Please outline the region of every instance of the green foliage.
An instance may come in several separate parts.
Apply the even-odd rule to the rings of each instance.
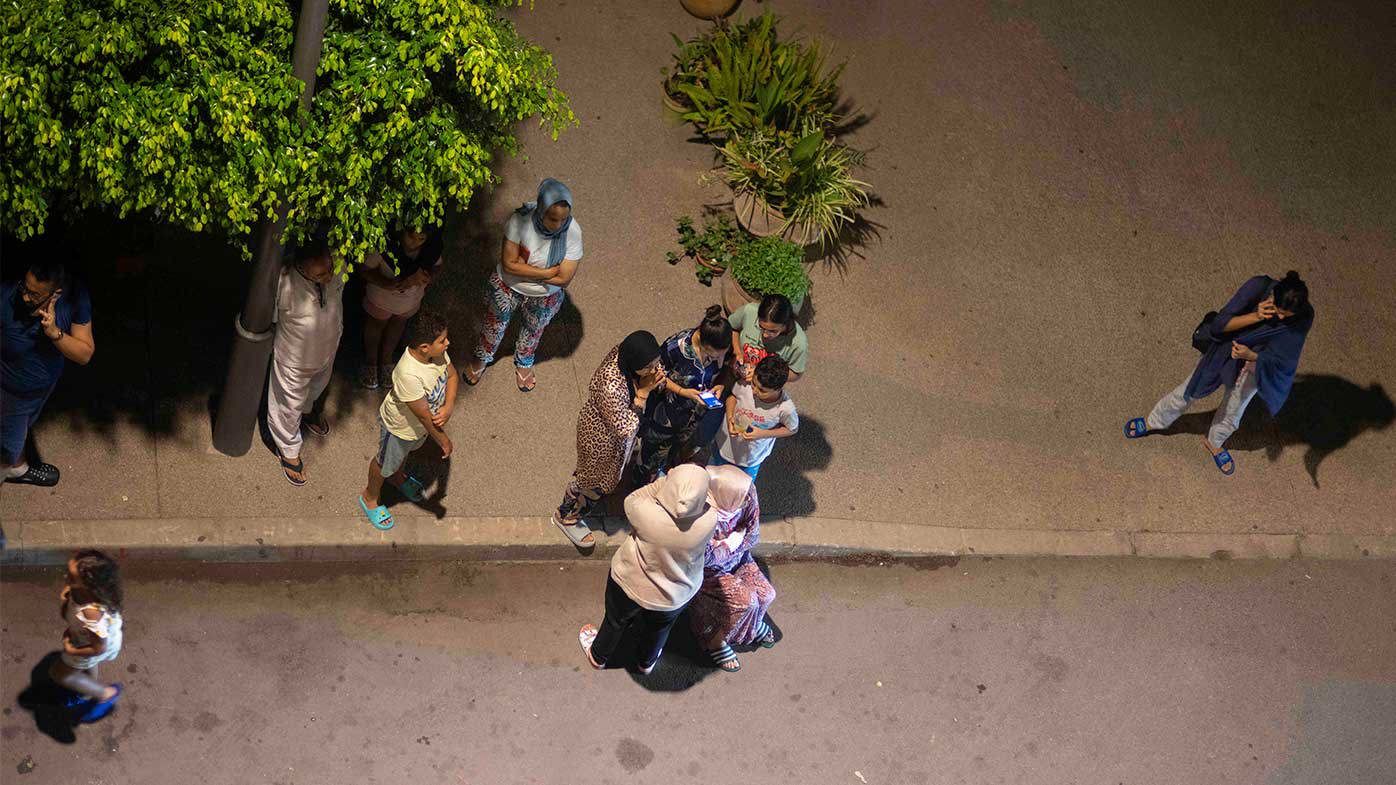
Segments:
[[[234,243],[245,240],[255,220],[272,215],[279,199],[290,206],[289,235],[295,239],[323,221],[329,224],[332,241],[350,263],[379,246],[399,222],[415,226],[440,223],[448,210],[465,209],[473,192],[497,180],[489,164],[495,152],[518,153],[515,124],[536,115],[554,137],[575,119],[557,83],[549,54],[524,40],[497,9],[513,0],[332,0],[313,105],[306,113],[299,109],[300,84],[291,74],[293,14],[285,0],[13,0],[0,13],[0,108],[6,152],[0,167],[0,223],[22,238],[42,231],[50,216],[98,207],[122,215],[147,214],[190,229],[221,231]]]
[[[779,39],[776,17],[770,13],[730,26],[721,23],[685,43],[675,37],[676,49],[671,70],[666,70],[665,90],[678,102],[690,108],[681,115],[704,134],[716,137],[757,129],[788,131],[810,122],[822,126],[834,121],[839,81],[844,65],[826,70],[826,59],[817,43]]]
[[[818,242],[827,245],[834,243],[842,229],[854,219],[858,210],[869,203],[869,185],[853,177],[852,170],[863,163],[863,153],[845,145],[821,130],[807,126],[803,134],[791,135],[757,131],[730,137],[719,149],[724,177],[736,193],[748,193],[782,213],[789,222],[787,234],[801,243]]]
[[[710,286],[713,277],[729,267],[735,252],[742,243],[749,241],[749,236],[738,227],[730,217],[720,213],[713,221],[705,222],[701,232],[695,229],[693,219],[689,216],[682,216],[676,222],[676,230],[682,254],[671,252],[666,253],[666,261],[675,265],[683,258],[692,258],[695,262],[695,275],[700,282]]]
[[[804,253],[801,246],[778,237],[752,238],[738,246],[729,266],[729,271],[747,292],[758,297],[774,293],[785,295],[797,307],[803,302],[810,288],[810,280],[804,265]]]

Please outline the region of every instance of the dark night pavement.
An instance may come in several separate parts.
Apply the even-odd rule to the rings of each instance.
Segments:
[[[605,565],[590,563],[430,563],[209,566],[190,563],[132,565],[128,576],[127,647],[111,672],[129,688],[117,713],[64,745],[36,730],[34,718],[15,703],[34,666],[58,642],[58,570],[6,568],[3,573],[3,709],[0,781],[22,785],[230,785],[705,782],[897,784],[1391,785],[1396,769],[1396,566],[1390,562],[1090,560],[986,560],[976,558],[891,564],[776,563],[771,568],[779,594],[771,615],[786,637],[775,649],[743,656],[743,670],[734,677],[698,668],[677,640],[652,679],[587,669],[575,641],[580,623],[599,620]]]
[[[810,375],[791,389],[805,427],[778,447],[759,480],[765,513],[789,517],[836,545],[842,532],[873,532],[884,549],[904,544],[918,527],[975,527],[1002,533],[994,552],[1094,553],[1098,550],[1006,547],[1033,533],[1256,535],[1370,537],[1325,548],[1326,553],[1396,555],[1396,405],[1396,321],[1389,303],[1396,286],[1396,73],[1393,50],[1396,7],[1388,0],[1259,0],[1101,3],[1097,0],[747,0],[742,15],[771,9],[848,61],[844,93],[869,119],[849,140],[869,152],[867,178],[885,203],[865,216],[883,228],[843,272],[816,265]],[[499,225],[545,175],[569,181],[586,234],[586,261],[540,354],[538,391],[520,396],[505,365],[460,394],[450,486],[426,510],[398,504],[401,534],[496,516],[546,517],[572,470],[575,415],[595,364],[629,331],[642,327],[662,335],[693,323],[718,294],[662,259],[674,243],[674,219],[730,198],[724,188],[699,184],[713,156],[660,112],[659,71],[673,51],[670,36],[702,29],[675,1],[542,0],[517,12],[521,31],[551,51],[581,124],[553,142],[530,126],[523,135],[528,157],[502,161],[498,188],[478,195],[452,238],[447,272],[428,300],[451,315],[456,344],[466,344],[480,310],[479,288],[498,253]],[[306,447],[310,485],[292,489],[261,445],[237,460],[209,453],[208,393],[223,377],[222,353],[243,287],[244,265],[211,241],[160,246],[180,271],[96,293],[98,353],[93,366],[70,375],[37,430],[42,451],[66,473],[59,489],[0,489],[11,541],[21,523],[101,537],[112,520],[134,520],[153,542],[220,535],[297,518],[322,542],[367,527],[353,500],[376,442],[377,396],[335,379],[332,436]],[[1178,435],[1126,442],[1120,428],[1188,374],[1197,357],[1186,340],[1199,318],[1254,273],[1281,275],[1290,267],[1304,272],[1319,310],[1292,399],[1276,419],[1254,405],[1233,440],[1238,476],[1222,478],[1199,443],[1210,404],[1181,421]],[[163,303],[197,258],[199,307],[171,315]],[[148,318],[190,317],[178,330]],[[140,544],[124,528],[111,547]],[[345,371],[355,362],[352,335],[345,341]],[[1243,551],[1223,542],[1199,549]]]

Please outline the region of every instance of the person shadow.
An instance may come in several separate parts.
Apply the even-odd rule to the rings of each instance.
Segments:
[[[76,742],[75,728],[79,725],[74,710],[67,708],[64,702],[72,695],[69,691],[53,682],[49,675],[50,668],[60,657],[60,651],[54,650],[45,655],[31,670],[30,683],[17,697],[18,704],[33,715],[38,730],[61,744],[72,744]]]
[[[1241,425],[1226,444],[1227,450],[1248,452],[1264,450],[1270,461],[1277,461],[1288,446],[1305,446],[1304,466],[1315,488],[1319,487],[1319,467],[1326,458],[1366,432],[1386,430],[1396,419],[1396,406],[1381,384],[1374,382],[1365,387],[1334,375],[1320,374],[1300,374],[1296,378],[1287,401],[1277,416],[1271,416],[1262,404],[1249,406]],[[1211,424],[1212,412],[1186,414],[1164,433],[1206,434]]]
[[[813,479],[806,475],[810,471],[826,469],[832,461],[833,449],[827,437],[825,426],[816,418],[801,414],[799,430],[793,435],[777,441],[771,454],[763,464],[756,482],[760,494],[763,514],[790,517],[812,515],[816,508]]]

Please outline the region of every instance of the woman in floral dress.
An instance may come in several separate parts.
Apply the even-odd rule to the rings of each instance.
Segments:
[[[737,672],[741,666],[731,646],[758,643],[768,649],[776,643],[775,633],[764,618],[777,593],[752,558],[751,551],[759,539],[759,503],[757,493],[750,477],[739,468],[728,466],[710,467],[709,502],[718,512],[718,524],[706,550],[704,582],[687,610],[696,637],[718,667],[725,672]]]

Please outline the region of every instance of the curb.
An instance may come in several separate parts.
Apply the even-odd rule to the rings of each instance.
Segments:
[[[544,517],[402,517],[390,532],[375,531],[359,518],[221,518],[6,522],[4,548],[0,552],[0,566],[63,564],[77,548],[96,547],[128,560],[190,560],[241,563],[314,561],[415,560],[556,560],[606,557],[619,545],[624,518],[607,516],[594,552],[582,556]],[[758,554],[779,559],[817,559],[857,554],[903,557],[1013,556],[1022,557],[1133,557],[1190,559],[1396,559],[1396,535],[1295,534],[1013,530],[961,528],[809,517],[764,519]]]

